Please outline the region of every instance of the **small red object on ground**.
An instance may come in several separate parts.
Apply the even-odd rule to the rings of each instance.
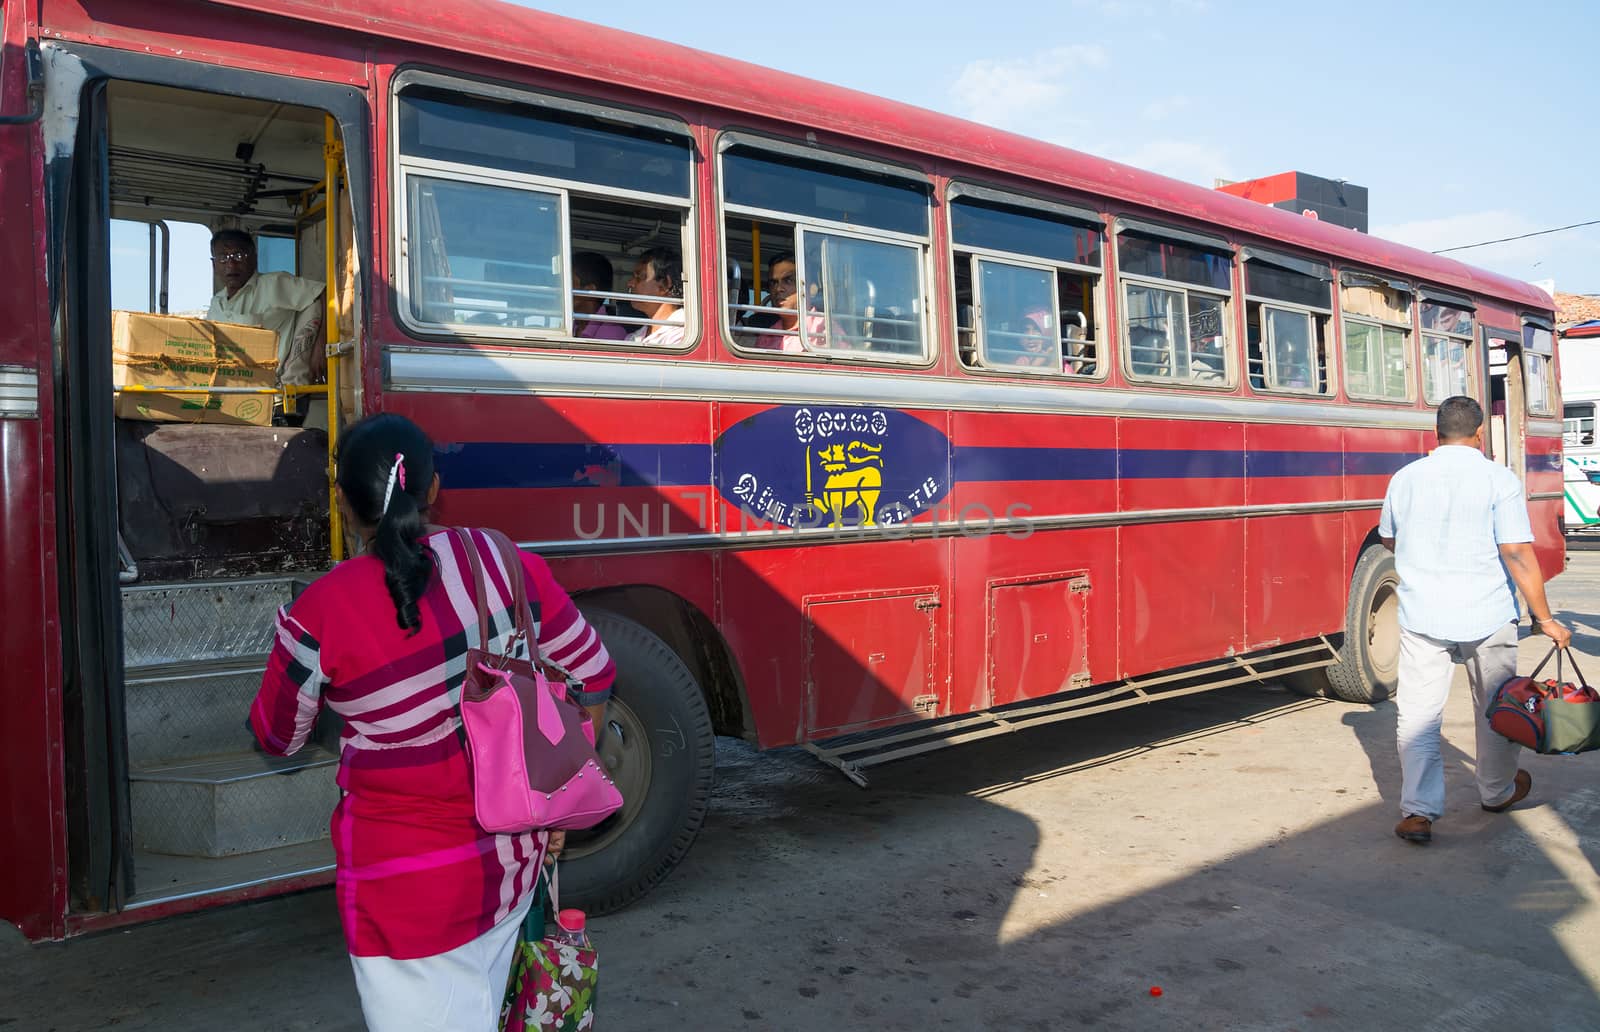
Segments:
[[[1163,989],[1159,986],[1152,986],[1149,991],[1149,992],[1152,997],[1159,997],[1163,995]]]

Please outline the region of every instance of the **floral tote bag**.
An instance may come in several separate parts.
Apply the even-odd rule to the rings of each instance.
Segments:
[[[544,886],[548,884],[552,912],[559,912],[558,881],[552,865],[546,867],[539,891],[525,921],[512,966],[501,1018],[502,1032],[576,1032],[593,1029],[598,975],[597,951],[591,946],[574,946],[545,934]]]

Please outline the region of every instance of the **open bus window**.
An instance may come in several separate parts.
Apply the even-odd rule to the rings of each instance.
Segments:
[[[1248,380],[1253,390],[1318,395],[1327,395],[1334,391],[1328,368],[1327,326],[1332,313],[1331,269],[1325,264],[1247,246],[1240,251],[1244,260],[1247,336],[1246,360]]]
[[[992,369],[1045,374],[1096,377],[1101,374],[1097,312],[1103,242],[1100,219],[1095,213],[1005,196],[980,188],[958,186],[950,206],[956,277],[958,346],[963,363]]]
[[[1123,292],[1128,374],[1136,378],[1225,388],[1233,383],[1228,307],[1232,286],[1232,259],[1225,242],[1179,232],[1171,239],[1146,230],[1119,224],[1118,266]]]
[[[407,322],[420,329],[469,336],[679,346],[693,341],[682,333],[650,335],[656,329],[688,322],[679,308],[671,318],[654,318],[653,298],[618,290],[643,253],[659,247],[684,257],[687,249],[693,151],[686,127],[654,116],[637,115],[637,123],[619,118],[615,110],[523,93],[480,97],[426,85],[403,85],[399,105],[400,167],[406,183],[401,256],[407,293],[402,308]]]
[[[724,265],[729,275],[728,332],[736,348],[755,351],[923,361],[928,355],[924,275],[929,238],[927,185],[877,166],[863,167],[777,154],[733,139],[723,150],[722,179],[726,212]]]
[[[1344,322],[1345,381],[1350,397],[1397,402],[1412,400],[1410,372],[1411,288],[1406,284],[1358,273],[1345,273],[1341,291],[1341,304]]]

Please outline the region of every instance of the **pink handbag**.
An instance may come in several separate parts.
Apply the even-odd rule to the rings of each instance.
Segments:
[[[545,829],[571,830],[592,827],[622,806],[622,796],[602,766],[595,751],[595,732],[586,712],[568,696],[569,689],[582,687],[569,673],[539,655],[538,630],[527,600],[525,575],[516,546],[497,530],[482,531],[497,549],[512,585],[515,628],[503,655],[490,652],[487,592],[481,557],[471,533],[457,527],[453,532],[464,546],[472,571],[480,634],[479,647],[468,650],[460,706],[478,824],[490,833],[517,833]],[[547,664],[563,677],[563,682],[548,681],[540,666]],[[535,659],[516,658],[520,641]]]

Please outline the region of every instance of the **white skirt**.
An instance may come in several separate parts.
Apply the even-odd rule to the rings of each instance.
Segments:
[[[370,1032],[496,1032],[515,948],[534,893],[529,893],[521,905],[494,927],[466,944],[436,956],[405,960],[376,956],[350,956],[364,1016]]]

